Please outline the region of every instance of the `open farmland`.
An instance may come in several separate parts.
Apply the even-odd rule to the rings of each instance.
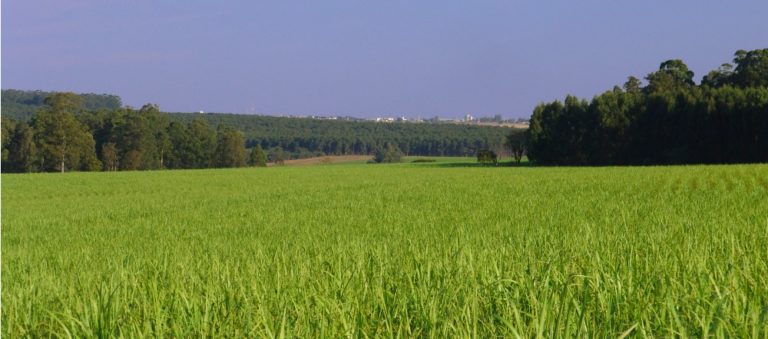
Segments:
[[[768,165],[601,168],[466,167],[451,163],[389,164],[214,170],[2,175],[2,335],[7,337],[36,336],[222,337],[265,336],[310,337],[418,336],[433,337],[520,337],[654,335],[765,337],[768,329]]]

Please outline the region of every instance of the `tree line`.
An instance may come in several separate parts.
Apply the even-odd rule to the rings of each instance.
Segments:
[[[437,124],[427,123],[384,123],[369,121],[348,121],[227,114],[172,113],[172,117],[181,121],[190,121],[201,116],[214,126],[221,125],[237,126],[246,136],[248,148],[258,144],[266,150],[278,147],[294,158],[328,155],[374,155],[378,150],[387,148],[387,144],[394,144],[404,155],[419,156],[473,156],[478,149],[491,148],[502,148],[511,129],[497,126],[473,126],[444,123]]]
[[[312,156],[353,154],[374,156],[382,154],[393,154],[392,150],[412,155],[471,155],[475,150],[495,146],[500,148],[510,130],[505,128],[449,125],[417,124],[385,124],[373,122],[335,121],[227,114],[198,114],[164,113],[155,105],[148,104],[138,109],[127,107],[114,108],[103,101],[99,109],[85,106],[89,97],[72,93],[50,93],[40,102],[38,95],[46,92],[34,92],[30,95],[13,94],[28,99],[35,112],[27,119],[14,120],[4,115],[2,119],[2,170],[8,172],[97,171],[211,168],[251,166],[265,166],[268,161],[280,164],[287,159]]]
[[[188,123],[169,121],[168,115],[161,113],[157,106],[149,104],[137,110],[131,108],[91,111],[85,110],[83,97],[70,93],[54,93],[44,100],[45,106],[37,110],[29,121],[17,121],[2,117],[3,170],[8,172],[69,171],[94,171],[141,170],[185,168],[240,167],[247,165],[266,165],[266,156],[263,151],[256,149],[247,154],[243,134],[231,127],[223,126],[213,129],[205,119],[194,119]]]
[[[768,162],[768,48],[749,51],[740,50],[735,53],[734,64],[723,64],[719,69],[709,72],[698,85],[694,81],[694,74],[682,60],[669,60],[661,63],[659,69],[645,77],[646,84],[631,75],[622,88],[618,86],[587,101],[569,95],[564,102],[557,101],[540,104],[534,109],[526,137],[526,144],[529,160],[542,165],[627,165]]]
[[[4,89],[2,92],[2,116],[17,121],[28,121],[41,107],[45,106],[45,99],[56,93],[36,90],[32,91],[19,90],[11,89]],[[105,94],[83,93],[85,94],[77,94],[82,100],[82,105],[84,110],[98,110],[102,109],[111,110],[115,110],[122,107],[122,99],[118,96],[109,94]]]

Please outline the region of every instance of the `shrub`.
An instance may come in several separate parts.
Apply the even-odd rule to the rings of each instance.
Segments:
[[[373,160],[377,163],[390,163],[401,162],[402,154],[398,147],[391,143],[387,143],[384,147],[377,150],[374,156]]]

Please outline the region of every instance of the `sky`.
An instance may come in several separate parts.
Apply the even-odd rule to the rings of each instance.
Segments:
[[[193,0],[2,0],[2,88],[49,90],[117,94],[126,105],[158,104],[163,111],[191,112],[195,111],[291,115],[347,115],[359,117],[396,116],[457,118],[469,113],[479,116],[529,117],[536,104],[573,95],[589,98],[624,82],[629,74],[642,78],[667,59],[683,59],[699,78],[723,63],[732,61],[734,51],[768,48],[768,1],[651,0],[647,1],[562,0],[558,1],[474,1],[325,0],[321,1]]]

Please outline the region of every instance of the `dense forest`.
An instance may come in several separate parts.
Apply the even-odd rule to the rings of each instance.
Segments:
[[[305,157],[319,155],[372,154],[387,143],[394,143],[405,155],[442,156],[472,156],[477,149],[488,148],[501,149],[511,129],[502,127],[461,125],[446,123],[383,123],[367,121],[318,120],[314,119],[225,114],[172,113],[169,117],[174,121],[187,123],[196,118],[203,118],[212,126],[235,126],[243,132],[248,141],[248,147],[258,144],[265,149],[280,147],[294,157]]]
[[[2,141],[3,171],[10,172],[118,170],[146,170],[155,169],[262,166],[268,161],[279,163],[290,158],[329,155],[362,154],[373,156],[379,151],[394,147],[410,155],[471,155],[478,149],[502,149],[505,138],[512,132],[509,128],[444,124],[379,123],[367,121],[339,121],[228,114],[206,114],[162,113],[157,106],[149,104],[139,109],[121,107],[119,98],[106,95],[79,95],[72,93],[27,92],[5,90],[3,96]],[[6,104],[10,107],[13,114],[6,115]]]
[[[531,161],[543,165],[593,165],[735,163],[768,162],[768,48],[749,51],[740,50],[735,53],[734,65],[726,64],[704,76],[700,84],[694,83],[694,74],[682,60],[669,60],[662,63],[657,71],[645,76],[646,84],[634,77],[629,77],[623,88],[616,87],[587,101],[569,95],[564,102],[556,101],[539,105],[532,114],[527,135],[528,156]]]
[[[45,106],[35,112],[30,121],[15,121],[3,117],[3,171],[9,172],[123,170],[135,170],[173,168],[233,167],[244,166],[249,162],[255,165],[261,159],[249,159],[246,154],[244,138],[240,132],[230,127],[222,126],[214,130],[203,119],[197,119],[183,126],[179,123],[169,122],[167,114],[161,113],[156,105],[147,105],[137,110],[128,108],[92,111],[83,109],[83,97],[70,93],[55,93],[45,98]]]

